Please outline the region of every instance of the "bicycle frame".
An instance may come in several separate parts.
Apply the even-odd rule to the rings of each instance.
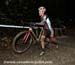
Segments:
[[[38,32],[37,28],[36,31],[36,32],[38,35],[38,38],[37,36],[32,29],[32,34],[34,38],[36,41],[40,41],[40,38],[44,30],[43,31],[43,27],[39,27],[41,31],[40,31],[39,35]]]
[[[33,35],[32,36],[36,41],[40,41],[40,38],[44,30],[43,31],[43,27],[39,27],[36,29],[35,28],[36,34],[33,29],[34,28],[29,28],[29,30],[27,30],[25,35],[24,36],[23,41],[25,44],[27,40],[29,36],[29,35]],[[39,28],[40,28],[40,33],[38,35],[38,32]]]

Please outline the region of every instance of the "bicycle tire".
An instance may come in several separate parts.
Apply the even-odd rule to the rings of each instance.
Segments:
[[[12,45],[13,51],[17,53],[22,53],[28,50],[30,47],[32,43],[33,39],[32,40],[32,35],[30,34],[28,38],[26,43],[24,45],[24,49],[20,50],[17,50],[16,48],[16,44],[19,40],[20,37],[24,34],[25,36],[26,31],[23,31],[19,33],[14,37]],[[21,43],[18,44],[22,44],[22,40]],[[25,45],[28,44],[27,46]]]

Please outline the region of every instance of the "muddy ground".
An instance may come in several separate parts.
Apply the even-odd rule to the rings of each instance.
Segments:
[[[49,47],[51,48],[47,49],[46,48],[46,53],[42,56],[40,58],[39,54],[41,50],[38,46],[35,45],[31,46],[31,47],[28,51],[21,54],[17,54],[13,52],[11,44],[12,44],[13,37],[17,34],[12,35],[14,34],[12,33],[9,34],[8,32],[9,36],[7,37],[10,39],[9,43],[10,41],[9,47],[4,47],[2,48],[1,46],[0,51],[0,65],[75,65],[75,33],[74,28],[73,30],[69,30],[67,33],[66,37],[58,38],[57,38],[60,43],[59,47],[57,50],[53,44],[49,44]],[[31,61],[35,62],[33,63],[25,63],[26,61],[30,62]],[[6,63],[8,62],[14,62],[12,63]],[[50,62],[48,63],[43,63],[45,62]],[[15,32],[14,29],[13,32]],[[39,63],[40,60],[41,63]]]

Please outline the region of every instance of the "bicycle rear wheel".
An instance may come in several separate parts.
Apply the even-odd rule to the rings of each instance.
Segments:
[[[32,35],[30,33],[29,35],[26,42],[24,44],[23,40],[24,36],[25,36],[27,31],[23,31],[19,33],[18,33],[13,40],[12,47],[14,52],[18,53],[22,53],[28,50],[30,46],[32,44],[33,38],[32,40]]]

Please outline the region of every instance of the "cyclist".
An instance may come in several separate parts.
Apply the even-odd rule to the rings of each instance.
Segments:
[[[45,13],[46,13],[46,8],[43,6],[42,6],[38,8],[39,15],[41,18],[41,23],[45,24],[44,25],[44,33],[42,33],[41,40],[40,38],[42,50],[40,54],[41,55],[43,55],[45,52],[45,41],[44,43],[45,38],[49,38],[51,41],[52,42],[55,44],[56,44],[56,48],[58,48],[58,44],[55,37],[54,38],[54,33],[53,29],[51,25],[51,22],[49,18]]]

